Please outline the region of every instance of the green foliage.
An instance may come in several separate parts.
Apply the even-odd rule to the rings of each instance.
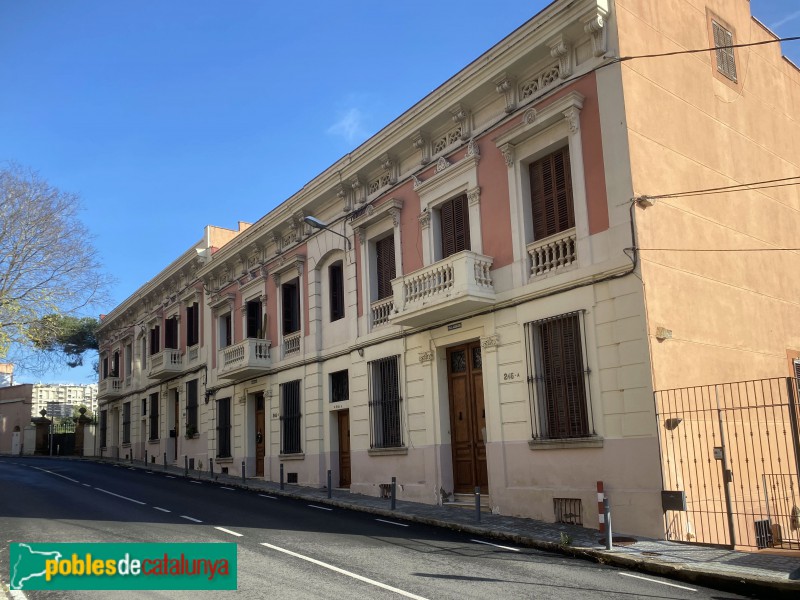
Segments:
[[[48,352],[59,352],[63,354],[67,365],[71,367],[82,366],[84,355],[88,350],[98,350],[98,343],[95,333],[99,324],[96,319],[89,317],[76,317],[51,314],[43,317],[28,327],[28,336],[36,349]]]
[[[573,540],[571,536],[565,532],[560,532],[560,539],[559,546],[564,547],[572,546]]]

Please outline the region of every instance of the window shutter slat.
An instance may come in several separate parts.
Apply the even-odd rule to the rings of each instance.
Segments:
[[[574,206],[571,179],[571,173],[568,146],[559,150],[536,161],[530,165],[530,174],[532,221],[535,239],[542,239],[574,227]]]

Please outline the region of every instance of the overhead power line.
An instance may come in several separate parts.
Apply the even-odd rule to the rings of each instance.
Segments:
[[[651,200],[675,198],[689,196],[716,194],[744,191],[753,191],[757,190],[800,185],[800,175],[790,177],[737,184],[701,189],[690,190],[657,195],[650,195],[650,194],[638,196],[637,199],[647,199]]]
[[[763,45],[783,42],[800,40],[800,36],[791,36],[793,37],[780,38],[772,40],[768,40],[757,42],[720,46],[716,46],[707,48],[684,50],[662,53],[658,53],[643,55],[638,55],[616,58],[613,62],[622,62],[635,59],[650,58],[665,57],[686,54],[690,54],[714,51],[721,49],[732,49]]]

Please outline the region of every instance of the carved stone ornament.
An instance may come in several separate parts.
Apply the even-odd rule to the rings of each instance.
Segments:
[[[352,190],[355,203],[357,205],[363,204],[366,200],[365,192],[364,188],[364,184],[359,175],[354,175],[347,181]]]
[[[479,203],[481,191],[480,187],[476,187],[467,191],[468,205],[472,206]]]
[[[606,23],[602,14],[597,14],[584,24],[584,31],[592,36],[593,50],[595,56],[600,56],[604,55],[607,49],[607,28],[605,27]]]
[[[391,154],[386,153],[380,157],[381,167],[385,170],[388,176],[390,184],[395,184],[397,181],[397,171],[398,163],[396,159]]]
[[[503,156],[506,163],[507,167],[511,168],[514,164],[515,152],[515,145],[508,143],[503,145],[499,149]]]
[[[411,175],[413,182],[413,188],[416,189],[420,186],[422,185],[423,181],[418,178],[415,174]]]
[[[425,229],[430,226],[431,217],[431,213],[427,210],[419,214],[418,218],[421,228]]]
[[[468,143],[466,153],[466,158],[473,157],[478,159],[480,158],[479,145],[475,142],[474,138],[471,138]]]
[[[499,335],[490,335],[492,336],[481,337],[481,347],[486,351],[495,351],[500,344]]]
[[[350,196],[346,188],[340,183],[336,188],[336,195],[338,200],[343,203],[343,212],[349,213],[353,208]]]
[[[550,44],[550,53],[552,57],[559,60],[559,73],[561,78],[565,79],[572,74],[572,57],[571,46],[560,36]]]
[[[534,108],[529,108],[523,115],[522,123],[525,125],[529,125],[534,123],[536,119],[537,113]]]
[[[503,95],[506,103],[505,110],[506,114],[515,111],[517,102],[516,99],[516,78],[509,76],[504,73],[494,81],[497,93]]]
[[[430,146],[428,137],[426,133],[422,131],[419,131],[412,136],[412,143],[414,148],[421,151],[421,155],[420,164],[424,165],[430,162]]]
[[[366,229],[363,227],[354,227],[353,230],[359,241],[359,244],[363,246],[366,242]]]
[[[389,217],[392,219],[393,227],[397,228],[400,224],[400,210],[395,208],[388,210]]]
[[[443,171],[448,168],[451,164],[446,158],[440,157],[436,164],[435,173],[439,173]]]
[[[430,362],[434,359],[435,355],[434,351],[424,351],[419,353],[419,363],[425,363]]]
[[[470,138],[471,134],[470,120],[471,114],[469,110],[460,103],[458,103],[449,109],[453,122],[461,124],[461,139],[466,140]]]
[[[272,233],[272,240],[275,245],[275,254],[277,255],[281,253],[282,249],[282,237],[279,231],[275,230]]]
[[[573,107],[563,112],[563,114],[567,121],[569,125],[570,132],[574,134],[579,130],[580,126],[580,111]]]

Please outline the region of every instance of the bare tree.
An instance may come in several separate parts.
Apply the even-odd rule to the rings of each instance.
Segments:
[[[60,331],[56,330],[64,320],[56,317],[82,316],[95,304],[105,300],[110,280],[102,271],[88,230],[78,217],[80,201],[77,195],[61,191],[43,180],[37,173],[13,164],[0,168],[0,359],[10,360],[27,368],[44,368],[43,353],[31,352],[43,346],[42,339],[59,337]],[[53,331],[47,331],[48,324],[52,325]]]

